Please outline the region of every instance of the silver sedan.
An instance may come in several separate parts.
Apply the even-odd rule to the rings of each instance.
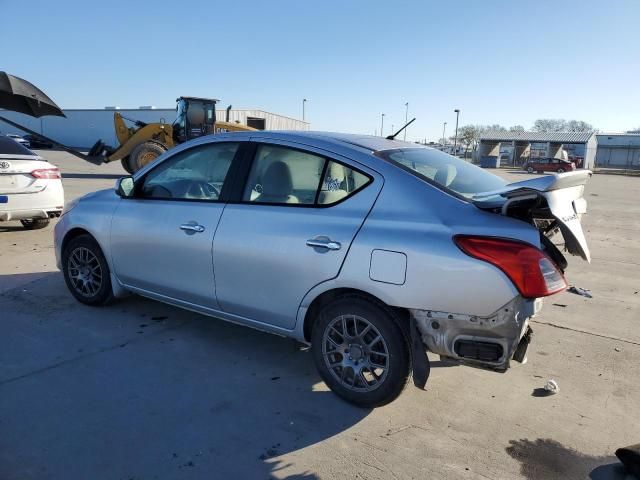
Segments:
[[[248,132],[204,137],[172,149],[133,176],[119,179],[114,189],[95,192],[68,204],[55,230],[56,256],[70,292],[82,303],[99,306],[131,293],[311,344],[315,363],[322,378],[337,395],[361,406],[378,406],[396,399],[412,374],[414,384],[423,388],[429,374],[427,350],[466,365],[504,372],[512,360],[524,362],[530,337],[529,319],[540,310],[541,298],[564,290],[566,261],[552,235],[564,243],[565,251],[589,261],[589,252],[579,219],[587,211],[582,191],[591,172],[582,171],[546,176],[509,184],[493,174],[444,153],[418,145],[375,137],[322,133]]]

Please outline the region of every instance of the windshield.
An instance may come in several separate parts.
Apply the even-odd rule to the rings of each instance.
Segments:
[[[437,150],[425,148],[408,148],[406,149],[397,149],[377,152],[376,155],[395,164],[419,177],[464,197],[471,200],[477,194],[497,190],[502,188],[508,183],[499,177],[465,161]]]

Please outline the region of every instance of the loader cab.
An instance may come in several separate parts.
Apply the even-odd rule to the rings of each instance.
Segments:
[[[217,99],[208,99],[193,97],[179,97],[176,101],[176,119],[173,124],[173,138],[176,143],[182,143],[188,140],[213,133],[216,120],[215,106],[218,101]]]

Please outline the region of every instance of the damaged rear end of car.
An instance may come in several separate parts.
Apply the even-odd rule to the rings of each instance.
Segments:
[[[528,346],[532,338],[531,319],[541,310],[543,298],[566,290],[567,284],[564,275],[568,263],[563,253],[569,253],[590,262],[590,254],[581,224],[581,216],[586,213],[586,202],[583,197],[585,184],[591,174],[588,170],[557,175],[551,175],[505,185],[503,189],[473,195],[472,201],[479,209],[525,222],[539,231],[540,246],[532,245],[517,239],[468,234],[455,235],[453,241],[466,255],[500,269],[516,287],[519,294],[490,315],[482,316],[434,311],[412,310],[411,313],[429,350],[464,364],[503,372],[508,369],[511,360],[524,363]]]

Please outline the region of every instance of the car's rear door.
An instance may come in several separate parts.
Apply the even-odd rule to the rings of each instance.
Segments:
[[[293,328],[299,305],[305,294],[317,284],[337,276],[351,243],[373,205],[383,183],[380,175],[362,166],[320,150],[291,143],[275,142],[255,144],[255,152],[246,160],[247,179],[239,188],[237,201],[226,206],[215,236],[213,250],[217,298],[221,308],[226,312],[287,329]]]
[[[136,192],[134,198],[122,199],[113,215],[111,230],[111,248],[114,271],[120,281],[144,294],[148,293],[197,305],[216,309],[212,255],[212,244],[215,231],[225,206],[226,191],[231,182],[233,161],[240,149],[241,142],[216,142],[197,146],[181,151],[161,162],[142,177],[136,179]]]

